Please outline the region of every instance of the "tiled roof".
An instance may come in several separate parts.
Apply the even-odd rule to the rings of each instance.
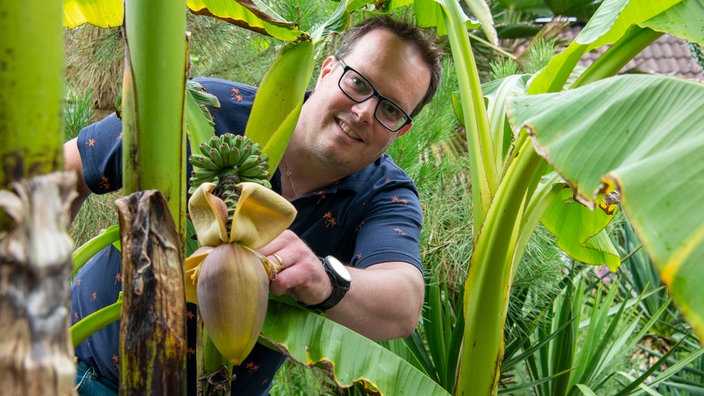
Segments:
[[[687,44],[682,40],[668,34],[664,34],[623,67],[619,73],[632,72],[655,73],[700,81],[704,82],[704,72],[693,57]],[[607,49],[601,48],[584,55],[580,63],[586,66],[590,64],[601,54]],[[576,34],[574,29],[570,29],[564,33],[572,38]]]

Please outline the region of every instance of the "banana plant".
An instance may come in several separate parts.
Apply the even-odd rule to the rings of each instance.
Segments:
[[[472,168],[475,248],[465,288],[464,314],[466,323],[456,393],[470,392],[493,393],[496,389],[496,379],[501,357],[502,343],[501,338],[507,293],[510,286],[510,276],[520,257],[527,238],[553,202],[562,203],[559,186],[572,184],[555,176],[552,183],[540,184],[540,179],[549,169],[548,164],[533,147],[527,133],[516,133],[513,150],[503,150],[503,129],[494,128],[493,119],[488,116],[466,33],[467,19],[456,3],[449,1],[418,1],[414,3],[419,22],[440,27],[448,33],[459,79],[462,116],[470,143],[470,156],[474,161]],[[676,11],[678,17],[669,16],[671,23],[648,29],[626,31],[629,26],[645,23],[658,15],[669,15],[665,12],[679,1],[638,4],[621,1],[607,1],[573,44],[530,82],[528,89],[529,94],[560,91],[581,56],[590,49],[615,42],[615,49],[589,70],[577,84],[584,85],[594,80],[616,73],[617,68],[659,35],[653,31],[666,31],[701,43],[700,37],[681,29],[688,21],[690,26],[697,26],[698,10]],[[278,345],[287,345],[292,342],[275,336],[277,328],[270,327],[273,320],[270,314],[264,324],[263,337]],[[519,112],[521,99],[511,100],[513,125],[522,126],[527,116]],[[568,246],[584,247],[586,240],[574,235],[559,235],[577,243],[564,242],[569,253],[572,249]],[[593,245],[605,262],[612,254],[609,246],[596,241]],[[592,200],[606,209],[614,208],[605,199]],[[637,101],[637,93],[622,100]],[[682,304],[693,308],[686,295]],[[306,360],[309,355],[301,354],[301,361],[317,364]],[[596,92],[604,92],[605,86],[597,86]],[[540,108],[543,114],[550,114],[550,109]],[[563,206],[571,209],[569,198]],[[565,123],[552,121],[552,125],[559,126]],[[581,212],[577,218],[586,218]]]
[[[66,281],[71,268],[70,255],[72,242],[67,230],[70,214],[68,209],[74,197],[75,176],[59,172],[62,168],[61,144],[62,140],[63,63],[60,4],[32,0],[23,2],[0,1],[0,33],[6,37],[0,45],[3,55],[0,73],[0,137],[2,144],[0,175],[0,263],[2,267],[0,295],[0,331],[4,335],[0,353],[0,387],[7,393],[34,395],[72,393],[75,374],[68,332],[70,289]]]
[[[128,0],[124,4],[123,36],[125,43],[125,61],[122,100],[123,197],[117,201],[120,223],[122,254],[122,310],[120,326],[120,387],[123,392],[176,393],[183,387],[183,364],[186,352],[185,296],[183,278],[183,263],[185,235],[185,204],[186,190],[181,177],[185,172],[184,102],[187,61],[185,30],[185,15],[181,6],[170,1],[145,2]],[[170,59],[171,62],[150,61],[150,59]],[[155,320],[144,321],[145,315]]]
[[[511,149],[504,155],[500,147],[505,129],[494,129],[487,112],[465,27],[466,16],[454,1],[415,2],[420,23],[446,26],[457,69],[461,100],[460,115],[467,130],[471,167],[474,246],[464,291],[465,328],[455,393],[495,394],[503,350],[502,332],[513,270],[521,258],[524,242],[554,201],[566,210],[576,199],[591,209],[599,207],[611,212],[614,208],[610,193],[619,192],[622,207],[660,269],[664,281],[671,285],[670,293],[698,335],[702,336],[701,295],[683,279],[696,279],[701,273],[702,238],[699,230],[701,209],[693,209],[691,204],[700,205],[700,166],[693,153],[703,150],[700,134],[695,124],[669,124],[667,116],[674,113],[678,120],[702,121],[698,111],[703,105],[701,84],[654,76],[616,78],[593,82],[615,74],[630,59],[665,31],[696,42],[704,39],[694,26],[701,26],[703,11],[701,5],[694,1],[632,2],[617,0],[605,1],[574,42],[528,82],[527,95],[517,95],[508,102],[509,119],[515,130]],[[534,95],[561,91],[581,56],[589,50],[611,43],[613,47],[577,80],[572,90],[546,95]],[[581,221],[569,229],[563,229],[558,238],[580,241],[583,246],[611,255],[612,248],[598,240],[579,238]],[[656,170],[669,172],[661,178],[675,185],[656,196],[645,192],[643,183]],[[655,209],[666,207],[688,207],[682,216],[665,221],[673,212]],[[552,166],[562,176],[550,183],[539,183]],[[559,197],[560,185],[573,187],[575,199]],[[567,254],[574,254],[570,246],[581,246],[565,243]],[[592,217],[588,211],[576,219]],[[433,15],[439,15],[442,21],[432,20]],[[684,160],[673,162],[670,155]],[[687,205],[681,200],[683,190]]]
[[[306,35],[297,33],[296,26],[289,26],[282,31],[280,23],[272,23],[273,18],[251,19],[251,3],[246,7],[231,2],[211,1],[207,8],[199,8],[202,3],[188,2],[193,12],[243,24],[256,31],[263,31],[283,40],[298,40],[283,48],[281,55],[266,74],[257,95],[245,135],[261,145],[270,159],[269,170],[274,169],[282,155],[298,116],[304,91],[312,73],[312,45]],[[349,367],[356,367],[355,361],[336,354],[332,359],[338,363],[335,373],[341,384],[349,386],[354,382],[364,382],[373,389],[379,388],[394,394],[408,386],[408,382],[399,380],[411,376],[417,378],[415,388],[429,394],[443,394],[443,390],[429,378],[412,374],[418,372],[414,366],[396,357],[385,349],[328,320],[300,309],[290,307],[287,322],[294,324],[294,319],[305,320],[311,324],[324,323],[336,330],[337,338],[343,335],[352,341],[348,350],[360,350],[362,345],[376,356],[385,356],[382,360],[400,373],[396,380],[385,378],[378,379],[378,373],[372,365],[359,376]],[[315,334],[310,325],[293,333],[298,335],[291,339],[288,333],[278,333],[276,337],[266,337],[270,329],[289,328],[264,323],[263,337],[270,342],[288,349],[293,358],[311,365],[320,363],[330,359],[328,348],[321,348],[318,360],[312,362],[308,361],[311,356],[306,346],[313,343]],[[66,11],[72,14],[64,19],[69,27],[88,22],[100,26],[108,26],[119,22],[119,11],[105,14],[116,18],[112,21],[97,21],[102,14],[89,12],[96,3],[73,1]],[[313,34],[320,42],[326,35],[348,27],[350,10],[363,6],[365,2],[353,1],[341,4],[335,14]],[[116,304],[96,313],[94,317],[86,318],[95,322],[90,324],[80,322],[76,324],[74,341],[79,341],[97,327],[118,319],[117,314],[119,305],[124,304],[121,299]],[[189,127],[189,139],[194,153],[212,137],[212,125],[192,117],[185,120]],[[189,95],[186,110],[187,114],[197,114],[201,111],[197,103]],[[271,107],[265,104],[274,98],[283,105],[277,107],[282,111],[272,114]],[[231,354],[225,344],[227,359],[236,363],[239,352]],[[219,329],[214,335],[219,341],[212,339],[222,347],[224,344]],[[197,273],[201,270],[196,265],[188,266],[190,273]],[[211,366],[207,358],[203,365],[215,368],[218,363],[216,357]],[[100,237],[94,243],[109,243],[106,237]],[[117,7],[116,3],[104,2],[103,7]],[[94,251],[94,247],[85,246],[81,251]],[[132,103],[128,95],[126,103],[129,107]],[[291,75],[296,85],[291,87]],[[193,258],[203,260],[203,254]],[[206,341],[206,349],[212,345]],[[207,275],[207,279],[218,278]],[[263,15],[258,9],[257,15]]]

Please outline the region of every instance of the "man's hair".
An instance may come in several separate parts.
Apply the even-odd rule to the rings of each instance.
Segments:
[[[431,76],[429,86],[423,98],[412,112],[411,117],[417,115],[424,106],[429,103],[437,90],[440,82],[442,71],[441,57],[443,56],[443,51],[439,46],[435,38],[427,34],[420,28],[414,24],[403,20],[396,19],[387,15],[380,15],[365,20],[347,30],[345,35],[341,42],[336,55],[337,58],[342,58],[351,52],[358,40],[371,31],[377,29],[385,29],[391,32],[404,41],[413,45],[418,51],[431,72]]]

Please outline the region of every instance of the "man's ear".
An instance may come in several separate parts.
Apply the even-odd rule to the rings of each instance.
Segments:
[[[412,123],[409,123],[398,131],[397,133],[397,137],[403,136],[403,135],[407,133],[412,126]]]
[[[316,85],[320,83],[323,78],[332,71],[337,64],[337,59],[333,56],[329,56],[322,62],[320,73],[317,80]]]

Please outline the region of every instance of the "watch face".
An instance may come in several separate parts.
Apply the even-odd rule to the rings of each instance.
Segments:
[[[327,256],[325,259],[332,270],[342,278],[348,282],[351,282],[351,277],[348,271],[345,267],[339,260],[332,256]]]

